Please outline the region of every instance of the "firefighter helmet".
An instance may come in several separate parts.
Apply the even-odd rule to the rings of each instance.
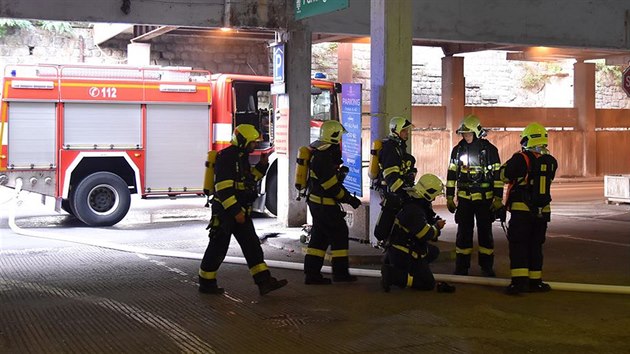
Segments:
[[[411,122],[408,120],[402,117],[393,117],[390,121],[389,128],[390,126],[390,132],[394,134],[399,135],[402,130],[409,128],[413,126]]]
[[[347,131],[340,122],[333,120],[330,120],[323,122],[320,129],[319,140],[326,143],[335,144],[339,144],[341,140],[343,134],[347,133]]]
[[[252,142],[259,141],[260,135],[256,128],[250,124],[240,124],[234,129],[232,137],[231,144],[243,148],[247,148],[248,144]]]
[[[477,138],[479,138],[485,135],[485,131],[480,124],[480,120],[476,115],[470,114],[465,117],[462,121],[460,127],[456,131],[457,134],[469,133],[473,133]]]
[[[529,124],[521,133],[521,143],[522,147],[527,149],[542,146],[540,147],[548,146],[548,133],[545,127],[538,123],[534,122]]]
[[[434,201],[436,197],[444,193],[444,185],[440,178],[433,174],[425,174],[421,176],[413,188],[410,188],[411,195],[417,198],[423,198],[429,201]]]

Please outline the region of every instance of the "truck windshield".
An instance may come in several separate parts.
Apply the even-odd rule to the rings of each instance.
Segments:
[[[312,119],[317,120],[326,121],[331,119],[331,109],[332,105],[331,96],[331,92],[328,90],[318,90],[318,94],[311,94],[311,115]]]
[[[273,146],[274,138],[274,110],[272,106],[273,99],[270,92],[270,85],[267,83],[255,82],[238,82],[234,84],[234,98],[235,102],[234,109],[234,115],[235,125],[246,123],[254,125],[261,132],[262,140],[257,149],[267,149]],[[318,128],[322,121],[328,120],[336,118],[334,113],[331,90],[319,88],[314,86],[311,89],[311,121],[316,121],[315,124]]]

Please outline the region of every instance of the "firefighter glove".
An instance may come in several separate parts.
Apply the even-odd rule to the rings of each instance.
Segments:
[[[246,217],[245,218],[245,213],[241,210],[239,213],[234,216],[236,222],[240,224],[241,224],[245,223]]]
[[[494,197],[494,198],[490,207],[490,210],[494,212],[498,211],[499,210],[504,207],[503,202],[502,204],[502,199],[498,197]]]
[[[349,204],[355,209],[357,209],[360,205],[361,207],[361,202],[358,198],[353,196],[348,200],[348,204]]]
[[[447,199],[447,208],[449,212],[454,213],[456,212],[457,207],[455,203],[454,198],[453,196],[448,196]]]

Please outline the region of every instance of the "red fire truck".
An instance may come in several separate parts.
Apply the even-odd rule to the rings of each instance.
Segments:
[[[276,213],[277,169],[274,153],[274,97],[270,92],[272,77],[210,73],[206,71],[176,68],[115,66],[39,65],[15,65],[5,67],[2,89],[0,140],[2,144],[0,155],[0,185],[15,188],[17,179],[21,179],[24,190],[56,198],[56,211],[62,209],[91,226],[110,226],[120,221],[128,213],[132,192],[144,197],[189,194],[202,195],[205,156],[208,150],[228,146],[234,125],[246,123],[255,125],[262,133],[263,141],[252,158],[255,163],[261,152],[270,153],[270,168],[261,187],[263,194],[256,205],[259,212],[266,207],[272,214]],[[325,120],[338,119],[337,86],[330,81],[312,80],[312,132]]]

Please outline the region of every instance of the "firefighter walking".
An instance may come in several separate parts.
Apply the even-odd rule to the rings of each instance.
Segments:
[[[260,136],[254,125],[240,124],[234,130],[230,146],[218,152],[216,159],[214,185],[215,196],[212,200],[212,218],[208,226],[210,239],[199,269],[199,291],[203,293],[222,294],[225,290],[217,285],[217,272],[226,255],[232,234],[234,235],[241,248],[252,276],[259,289],[259,293],[263,295],[287,285],[287,280],[278,280],[272,276],[264,260],[263,252],[251,218],[252,203],[257,197],[257,181],[263,177],[268,167],[268,159],[262,156],[256,167],[251,167],[249,161],[249,154],[254,150]]]
[[[508,185],[508,194],[506,204],[510,213],[507,236],[509,244],[509,250],[511,274],[511,283],[506,289],[507,294],[514,295],[524,292],[545,292],[551,290],[550,286],[542,281],[543,254],[542,250],[546,235],[547,225],[550,220],[551,212],[550,204],[551,200],[550,186],[557,170],[557,160],[547,151],[548,139],[547,130],[541,125],[537,123],[530,123],[521,134],[521,143],[522,151],[513,155],[501,168],[501,176]]]
[[[456,262],[454,274],[459,275],[468,275],[473,247],[473,235],[476,220],[479,247],[478,262],[484,276],[494,277],[495,273],[493,268],[494,258],[494,244],[492,230],[492,223],[494,219],[494,212],[502,208],[503,184],[499,176],[500,160],[497,148],[485,138],[486,133],[477,117],[473,115],[469,115],[464,118],[456,133],[462,135],[461,141],[452,149],[447,175],[446,193],[448,210],[455,215],[455,221],[457,225],[456,248]]]
[[[441,180],[433,174],[424,174],[413,187],[405,189],[409,196],[405,201],[401,209],[396,215],[385,257],[381,270],[381,285],[385,291],[389,293],[391,285],[396,285],[403,289],[407,287],[420,290],[431,290],[437,285],[429,264],[437,258],[440,252],[438,248],[427,241],[436,241],[445,225],[445,221],[437,216],[432,208],[432,203],[438,195],[443,194],[444,186]],[[455,287],[443,282],[438,282],[437,286],[438,292],[455,292]]]
[[[358,279],[349,273],[349,261],[348,257],[349,239],[349,231],[345,219],[345,213],[339,203],[348,203],[355,209],[359,207],[361,203],[359,199],[351,195],[342,184],[346,172],[342,167],[341,149],[339,144],[346,129],[337,121],[326,121],[321,125],[319,139],[311,144],[310,171],[308,183],[308,198],[307,203],[313,219],[311,234],[304,262],[305,284],[331,284],[331,279],[322,276],[321,271],[328,246],[330,245],[332,254],[332,280],[336,282],[352,282]]]
[[[383,140],[381,149],[378,153],[378,160],[379,170],[375,184],[375,188],[380,192],[381,198],[381,210],[375,227],[374,234],[377,240],[384,242],[389,237],[394,221],[396,213],[400,210],[403,200],[407,198],[407,193],[404,189],[413,187],[416,173],[415,162],[415,158],[406,152],[407,148],[406,143],[410,136],[413,124],[403,117],[393,117],[389,123],[390,132],[389,136]]]

